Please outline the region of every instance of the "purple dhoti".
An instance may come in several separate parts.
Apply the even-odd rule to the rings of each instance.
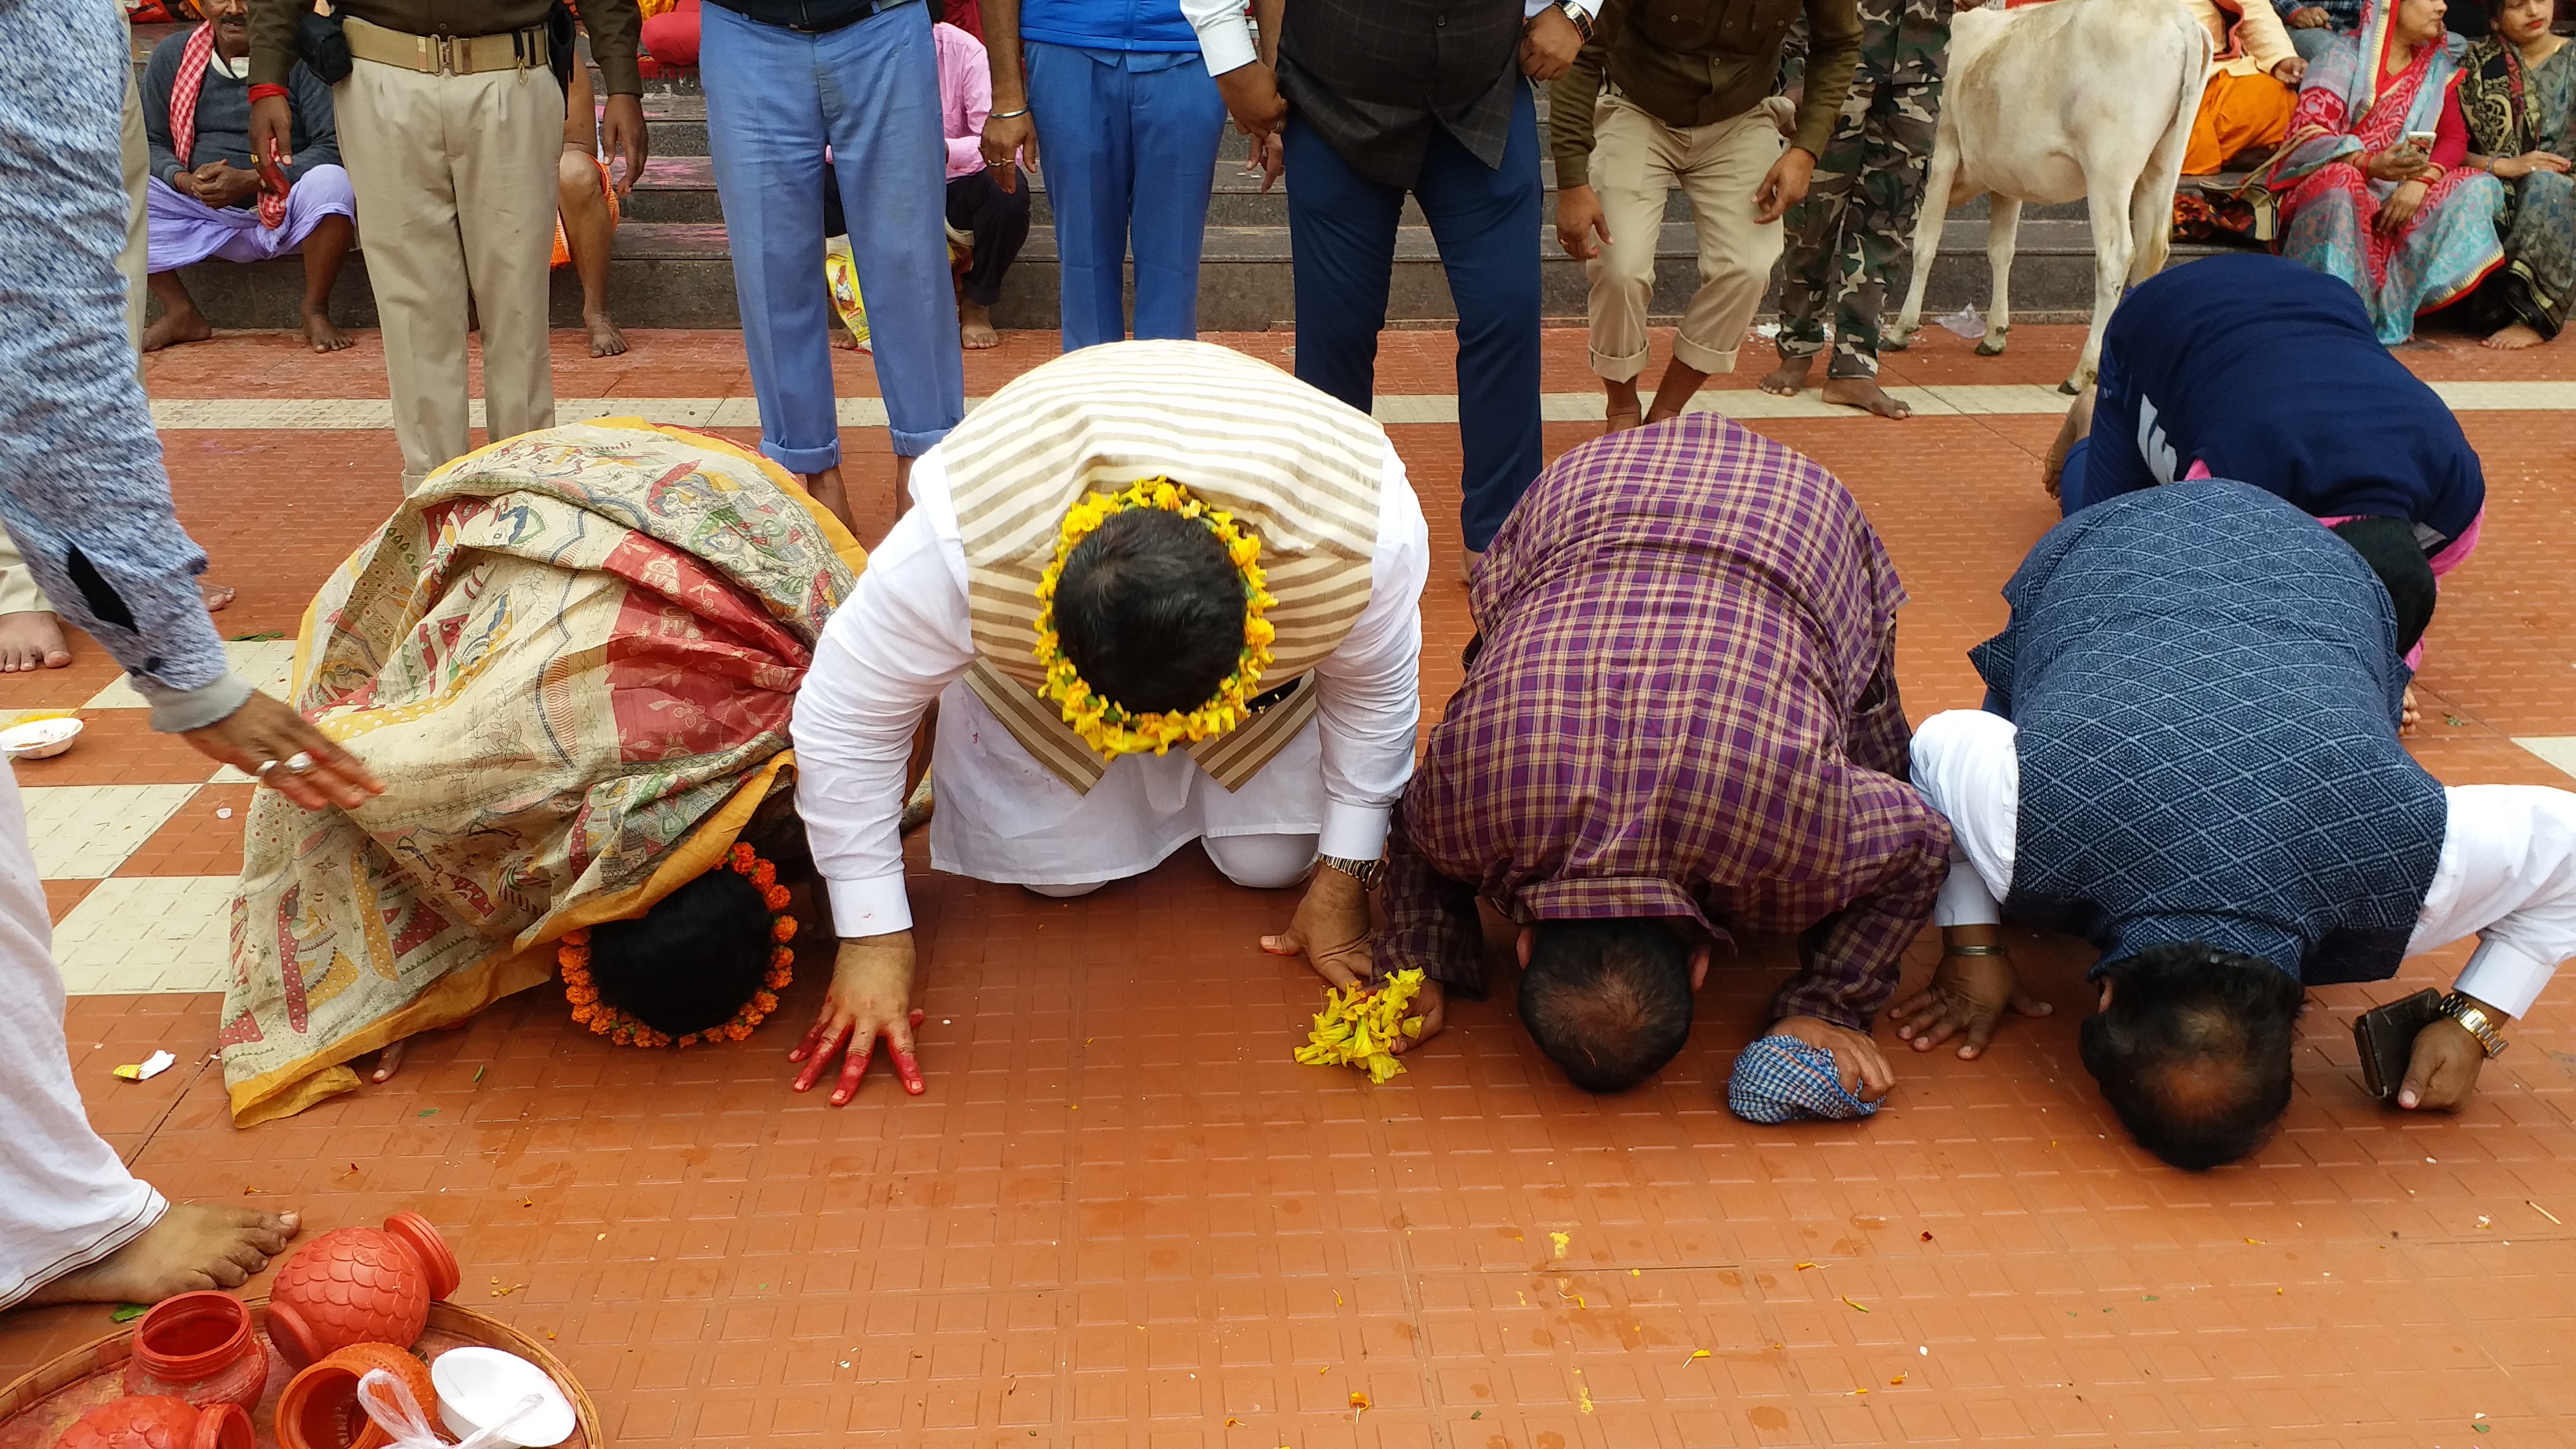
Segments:
[[[285,220],[276,228],[264,227],[255,206],[213,207],[181,193],[155,176],[147,182],[148,269],[157,273],[211,259],[248,263],[295,253],[326,216],[339,215],[354,218],[354,197],[350,179],[342,166],[326,164],[310,167],[295,179],[288,193]]]

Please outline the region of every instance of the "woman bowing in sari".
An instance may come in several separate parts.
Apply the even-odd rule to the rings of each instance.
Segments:
[[[2576,56],[2566,55],[2567,39],[2551,33],[2553,0],[2496,0],[2490,36],[2471,45],[2462,58],[2457,97],[2468,139],[2467,163],[2503,180],[2506,196],[2500,226],[2506,265],[2493,273],[2472,299],[2481,324],[2496,329],[2483,345],[2516,350],[2549,341],[2559,332],[2570,295],[2576,293],[2576,179],[2568,174],[2576,151]]]
[[[2456,49],[2466,44],[2444,31],[2445,0],[2372,0],[2352,45],[2336,47],[2309,72],[2270,185],[2288,193],[2282,208],[2281,254],[2352,284],[2368,306],[2379,341],[2393,346],[2411,337],[2416,316],[2464,296],[2503,262],[2495,221],[2505,199],[2499,179],[2466,165],[2467,137],[2449,100],[2459,77]]]

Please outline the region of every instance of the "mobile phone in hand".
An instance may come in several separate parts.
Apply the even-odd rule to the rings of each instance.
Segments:
[[[2408,147],[2424,153],[2429,157],[2437,139],[2436,132],[2428,131],[2410,131],[2405,134],[2405,141]]]
[[[2441,993],[2429,987],[2410,996],[2363,1013],[2354,1021],[2354,1031],[2366,1089],[2382,1103],[2393,1102],[2405,1079],[2417,1035],[2440,1016]]]

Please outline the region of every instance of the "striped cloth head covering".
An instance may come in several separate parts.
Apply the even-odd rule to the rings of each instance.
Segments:
[[[1263,681],[1277,698],[1231,733],[1187,746],[1202,768],[1230,791],[1248,779],[1293,738],[1315,709],[1312,669],[1338,647],[1369,602],[1387,439],[1374,420],[1267,364],[1210,343],[1140,340],[1081,349],[1024,374],[982,404],[940,444],[967,558],[971,631],[979,655],[966,683],[1035,759],[1079,792],[1087,792],[1111,763],[1081,740],[1039,692],[1045,674],[1036,652],[1037,585],[1055,556],[1063,515],[1091,492],[1114,493],[1140,480],[1167,476],[1259,538],[1276,639]]]

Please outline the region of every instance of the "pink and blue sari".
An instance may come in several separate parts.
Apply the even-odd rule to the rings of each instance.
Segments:
[[[2416,317],[2468,293],[2504,261],[2496,222],[2506,197],[2499,180],[2463,165],[2465,134],[2441,123],[2465,41],[2454,35],[2420,48],[2411,63],[2392,75],[2386,70],[2394,8],[2390,0],[2371,0],[2359,33],[2333,48],[2310,69],[2269,184],[2283,194],[2280,253],[2351,284],[2367,303],[2379,341],[2393,345],[2411,338]],[[2438,133],[2432,163],[2444,168],[2413,217],[2391,237],[2373,226],[2382,205],[2401,183],[2373,180],[2359,167],[2362,157],[2400,145],[2409,132]]]

